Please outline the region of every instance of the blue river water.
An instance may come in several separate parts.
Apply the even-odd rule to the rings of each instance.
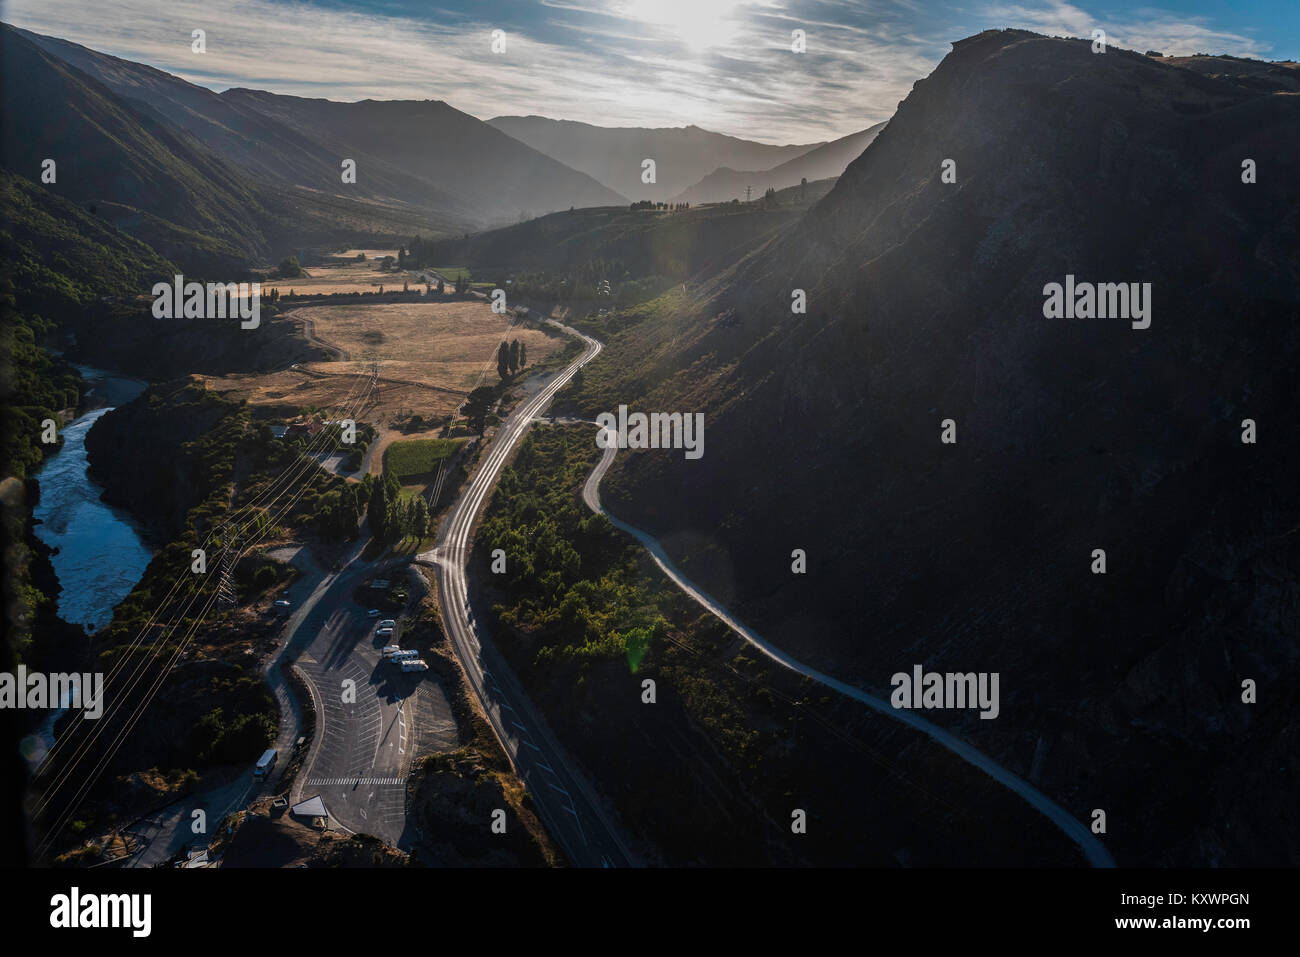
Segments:
[[[144,383],[84,367],[79,370],[90,386],[89,399],[113,403],[84,414],[62,430],[63,448],[48,460],[37,476],[41,491],[40,502],[35,511],[37,537],[58,551],[51,559],[63,591],[58,598],[58,611],[65,620],[98,630],[111,620],[114,608],[138,582],[153,555],[137,524],[127,512],[100,501],[103,489],[88,476],[85,437],[93,424],[116,404],[128,401],[144,389]]]

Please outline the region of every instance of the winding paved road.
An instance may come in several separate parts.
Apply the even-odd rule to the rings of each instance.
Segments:
[[[917,730],[984,772],[1015,793],[1056,825],[1077,844],[1093,867],[1115,867],[1115,862],[1108,850],[1086,826],[1040,791],[958,737],[910,711],[896,709],[885,700],[807,666],[767,642],[732,616],[723,605],[698,588],[678,570],[657,540],[644,531],[618,519],[600,504],[599,485],[619,450],[612,441],[584,486],[582,499],[589,508],[606,516],[614,526],[632,536],[644,545],[663,572],[692,599],[716,616],[752,646],[779,665],[811,679]]]

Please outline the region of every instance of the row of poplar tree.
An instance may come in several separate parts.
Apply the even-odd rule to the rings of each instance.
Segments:
[[[502,341],[499,347],[497,355],[497,370],[500,378],[504,379],[515,373],[526,365],[526,344],[516,339],[509,342]]]

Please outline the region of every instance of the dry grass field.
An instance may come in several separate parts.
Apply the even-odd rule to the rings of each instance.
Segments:
[[[304,407],[335,411],[367,379],[374,361],[379,363],[379,382],[357,418],[387,430],[418,415],[426,420],[450,417],[460,405],[468,391],[482,383],[496,383],[495,354],[503,338],[517,338],[526,344],[528,365],[533,367],[564,344],[534,329],[509,328],[507,317],[495,315],[486,303],[470,301],[431,302],[321,305],[291,309],[280,321],[300,323],[306,336],[338,354],[334,361],[312,362],[274,373],[200,377],[208,388],[264,408],[279,417],[291,417]]]
[[[369,259],[381,259],[386,256],[397,257],[398,249],[351,249],[335,254],[334,258],[341,260],[353,260],[358,254],[363,254]]]
[[[423,289],[424,285],[414,274],[403,272],[386,272],[379,270],[379,259],[369,258],[363,261],[348,262],[341,260],[337,263],[303,268],[306,275],[288,279],[267,279],[262,282],[262,293],[267,296],[272,289],[278,289],[282,296],[292,292],[297,295],[327,295],[335,293],[378,292],[381,286],[386,292],[401,291],[404,281],[409,281],[411,289]]]
[[[494,314],[485,303],[474,301],[431,302],[310,306],[292,310],[289,316],[307,322],[310,337],[339,353],[338,361],[307,364],[308,371],[333,372],[358,372],[368,369],[371,362],[380,361],[380,377],[397,381],[411,381],[466,393],[480,383],[485,368],[495,377],[495,352],[502,338],[519,339],[526,345],[529,365],[535,365],[562,345],[538,330],[515,328],[507,334],[507,318]]]

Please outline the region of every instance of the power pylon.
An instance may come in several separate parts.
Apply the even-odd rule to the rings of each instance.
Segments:
[[[220,607],[229,608],[235,607],[238,603],[233,578],[234,567],[237,559],[237,551],[235,547],[235,532],[227,525],[222,528],[222,539],[223,547],[218,588],[218,603]]]

